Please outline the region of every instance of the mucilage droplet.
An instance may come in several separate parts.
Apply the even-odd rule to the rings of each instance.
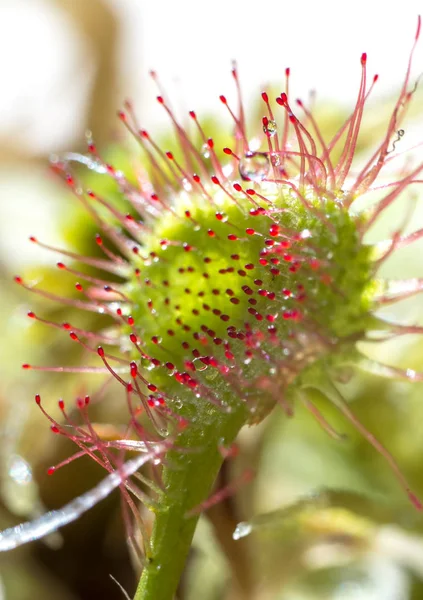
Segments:
[[[239,173],[243,180],[261,182],[269,175],[270,164],[269,159],[266,153],[258,152],[247,152],[239,163]]]
[[[269,137],[273,137],[276,135],[277,131],[277,125],[276,121],[267,119],[265,124],[263,126],[263,130],[265,134]]]

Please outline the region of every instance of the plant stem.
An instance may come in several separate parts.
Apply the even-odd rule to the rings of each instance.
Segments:
[[[208,497],[223,461],[219,448],[222,444],[230,445],[246,420],[246,412],[245,405],[232,405],[231,413],[225,413],[208,404],[198,410],[195,421],[191,421],[187,429],[180,434],[175,443],[180,448],[186,448],[188,452],[173,450],[167,455],[166,464],[163,470],[163,478],[166,494],[161,507],[156,516],[151,542],[151,552],[142,574],[134,600],[173,600],[189,551],[199,515],[187,516],[190,511],[201,505]]]

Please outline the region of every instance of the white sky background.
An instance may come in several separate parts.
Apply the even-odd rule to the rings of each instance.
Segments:
[[[381,77],[374,95],[392,92],[401,82],[414,36],[419,11],[423,13],[423,2],[419,0],[388,1],[356,0],[348,3],[330,0],[292,2],[284,1],[217,0],[205,2],[198,0],[108,0],[122,24],[123,34],[119,55],[121,96],[133,99],[142,123],[150,129],[165,117],[155,101],[157,91],[148,76],[148,69],[154,68],[167,88],[174,89],[173,81],[179,80],[175,101],[199,112],[206,109],[223,112],[217,95],[224,93],[230,98],[234,91],[230,70],[232,57],[237,59],[245,98],[260,92],[262,83],[282,81],[285,67],[291,67],[293,94],[306,98],[310,89],[317,89],[318,96],[352,104],[356,96],[360,74],[360,55],[365,50],[368,54],[369,74],[379,73]],[[89,40],[83,38],[57,6],[47,0],[0,0],[0,139],[4,144],[9,139],[31,153],[48,153],[60,149],[71,149],[75,140],[84,134],[79,121],[85,107],[93,71]],[[26,167],[11,169],[0,166],[0,253],[7,251],[12,261],[19,263],[26,236],[33,233],[52,240],[55,216],[60,209],[53,196],[58,192],[46,182],[44,172]],[[415,59],[415,76],[423,70],[423,35]],[[30,246],[31,257],[39,261],[39,255]]]

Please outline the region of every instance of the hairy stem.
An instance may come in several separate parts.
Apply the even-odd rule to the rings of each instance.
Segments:
[[[246,420],[246,409],[244,404],[233,406],[231,413],[224,413],[209,405],[202,406],[198,411],[196,417],[176,441],[178,447],[186,448],[187,452],[175,450],[168,454],[163,474],[166,496],[156,516],[151,542],[151,553],[143,572],[135,595],[134,600],[173,600],[189,551],[199,515],[189,515],[190,511],[201,505],[207,498],[210,493],[223,461],[219,446],[231,444],[240,429]]]

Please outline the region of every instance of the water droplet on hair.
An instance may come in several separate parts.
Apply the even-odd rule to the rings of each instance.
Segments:
[[[210,148],[208,144],[206,143],[204,143],[201,149],[202,156],[206,159],[208,159],[210,156]]]
[[[184,190],[188,192],[192,191],[192,185],[188,179],[186,178],[185,177],[182,181],[182,183]]]
[[[408,369],[407,368],[406,373],[407,378],[411,379],[415,379],[417,375],[416,371],[412,369]]]
[[[272,153],[270,157],[271,161],[271,164],[275,167],[276,167],[280,166],[281,162],[281,158],[279,154],[277,153]]]
[[[239,161],[239,171],[241,178],[248,181],[250,180],[259,182],[265,179],[269,173],[270,163],[267,154],[256,152],[247,152],[243,158]]]
[[[277,132],[277,125],[275,121],[273,120],[267,120],[267,124],[263,126],[263,130],[265,134],[269,137],[273,137]]]
[[[252,525],[246,522],[240,522],[236,527],[232,535],[232,536],[234,540],[238,540],[250,534],[252,530]]]

